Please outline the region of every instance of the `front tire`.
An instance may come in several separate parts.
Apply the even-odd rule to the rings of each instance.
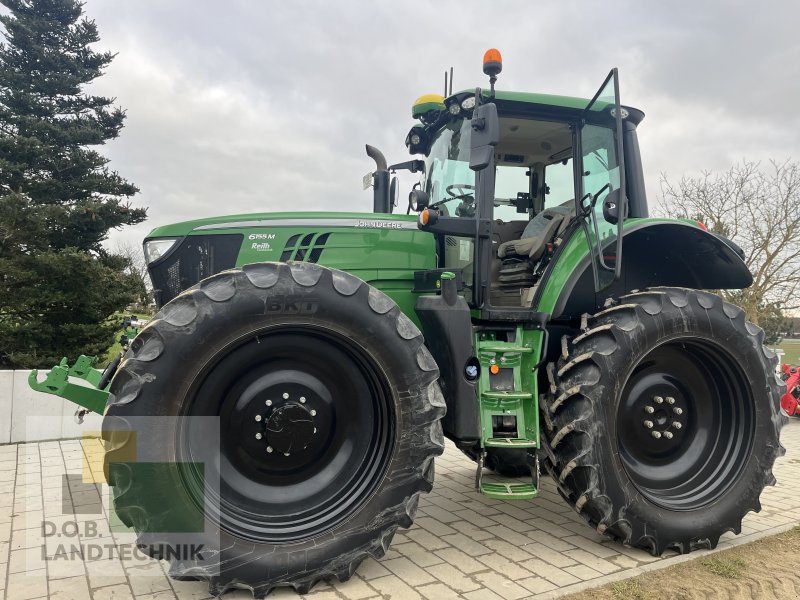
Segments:
[[[709,293],[689,289],[658,288],[623,296],[618,303],[587,319],[584,332],[570,340],[564,338],[561,359],[549,366],[550,389],[541,411],[545,427],[544,448],[548,457],[544,464],[554,477],[562,495],[591,526],[631,546],[644,548],[657,556],[670,547],[684,553],[698,547],[715,547],[721,534],[731,531],[739,534],[745,513],[760,510],[759,496],[765,485],[773,485],[772,464],[784,452],[778,437],[785,418],[780,415],[780,380],[774,375],[777,357],[762,345],[764,332],[747,321],[742,310]]]
[[[116,514],[138,533],[138,542],[154,557],[171,559],[170,575],[206,579],[214,596],[232,588],[247,588],[260,598],[277,586],[290,586],[303,594],[322,578],[348,579],[365,557],[384,555],[397,528],[411,526],[420,493],[431,490],[435,457],[444,451],[440,419],[446,410],[437,382],[438,370],[418,330],[389,297],[350,274],[308,263],[263,263],[228,271],[208,278],[167,304],[135,339],[112,381],[104,425],[108,482],[114,489]],[[213,561],[211,568],[191,557],[164,556],[175,531],[192,532],[193,539]],[[202,532],[190,528],[193,511],[202,514]],[[213,433],[204,423],[214,418]],[[219,448],[212,443],[218,428]]]

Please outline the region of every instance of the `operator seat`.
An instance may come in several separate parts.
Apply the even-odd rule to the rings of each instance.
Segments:
[[[521,234],[520,239],[507,241],[499,246],[496,260],[501,263],[493,276],[492,285],[497,291],[494,301],[515,304],[519,301],[518,295],[523,288],[535,286],[537,278],[534,269],[549,242],[563,234],[575,214],[574,200],[569,200],[561,205],[543,210],[531,220]],[[507,293],[513,294],[508,298],[502,298]]]

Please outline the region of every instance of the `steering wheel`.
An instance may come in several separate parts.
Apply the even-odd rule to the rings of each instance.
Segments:
[[[474,194],[475,186],[467,184],[451,184],[445,187],[445,191],[450,198],[447,200],[472,198],[474,201]]]

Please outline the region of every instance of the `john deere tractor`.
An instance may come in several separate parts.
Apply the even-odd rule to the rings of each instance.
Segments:
[[[160,311],[134,339],[123,357],[100,374],[82,361],[71,369],[62,362],[39,387],[105,415],[106,467],[117,513],[154,557],[170,559],[173,576],[208,580],[213,593],[243,586],[260,596],[281,585],[305,592],[322,578],[348,579],[365,558],[384,555],[397,528],[412,525],[420,493],[430,491],[445,436],[476,463],[476,492],[494,499],[536,501],[542,472],[550,473],[560,494],[592,529],[653,554],[715,546],[723,532],[739,532],[745,513],[760,510],[759,497],[783,448],[779,444],[781,383],[775,375],[776,356],[762,345],[763,333],[739,309],[708,290],[747,288],[753,280],[736,245],[693,221],[649,217],[637,135],[643,112],[620,104],[617,70],[612,70],[592,99],[495,90],[501,55],[492,49],[484,59],[490,87],[421,97],[411,109],[416,123],[405,138],[412,160],[390,166],[376,148],[366,147],[377,166],[367,179],[374,193],[374,213],[258,213],[194,220],[156,228],[143,243]],[[407,214],[393,213],[398,194],[393,172],[406,169],[421,177],[410,194]],[[173,547],[176,535],[189,536],[198,552],[182,553]],[[94,387],[74,385],[69,376],[86,378]]]

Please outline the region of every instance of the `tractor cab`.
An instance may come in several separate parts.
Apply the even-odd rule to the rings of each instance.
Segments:
[[[555,254],[571,235],[584,235],[592,249],[592,284],[597,293],[611,285],[620,272],[622,216],[648,216],[635,130],[644,113],[619,104],[617,73],[613,69],[591,101],[568,97],[493,91],[468,90],[445,97],[422,96],[411,111],[421,122],[413,127],[405,142],[411,152],[425,154],[424,168],[420,183],[409,196],[409,209],[420,212],[420,228],[436,234],[439,268],[456,273],[457,283],[471,307],[481,311],[484,318],[518,318],[536,308],[541,282]],[[486,72],[495,79],[500,65],[498,52],[491,68]]]

